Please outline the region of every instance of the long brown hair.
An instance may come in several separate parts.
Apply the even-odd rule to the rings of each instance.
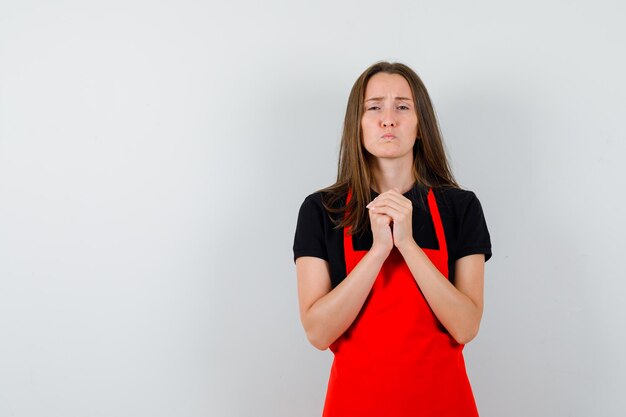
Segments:
[[[333,185],[317,191],[323,192],[323,205],[329,213],[341,213],[341,219],[333,219],[336,228],[351,227],[352,233],[358,233],[364,228],[369,228],[369,220],[366,206],[371,200],[372,171],[368,163],[367,151],[363,145],[361,122],[364,109],[364,95],[369,79],[377,73],[399,74],[406,79],[411,89],[418,120],[418,134],[413,150],[413,176],[418,183],[426,187],[439,188],[460,188],[453,176],[445,152],[442,137],[430,98],[425,86],[417,74],[406,65],[398,62],[379,61],[368,68],[358,77],[351,90],[347,105],[340,148],[337,180]],[[347,208],[345,204],[348,188],[352,190],[351,198]],[[349,216],[344,218],[346,207],[350,212]],[[344,203],[338,206],[338,202]]]

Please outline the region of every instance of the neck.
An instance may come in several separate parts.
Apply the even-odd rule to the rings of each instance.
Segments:
[[[371,184],[372,188],[379,194],[395,188],[399,192],[403,194],[410,190],[414,184],[416,180],[412,173],[412,169],[392,169],[382,170],[375,168],[372,169],[373,177],[373,184]]]

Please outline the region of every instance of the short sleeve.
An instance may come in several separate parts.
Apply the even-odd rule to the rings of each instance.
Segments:
[[[294,263],[299,256],[314,256],[328,261],[328,255],[325,241],[324,228],[324,210],[321,205],[321,201],[317,201],[314,195],[310,195],[305,199],[300,208],[297,221],[293,245],[294,259]]]
[[[491,258],[492,254],[490,236],[482,208],[481,203],[473,192],[469,191],[470,195],[461,211],[461,217],[459,221],[459,232],[454,259],[458,259],[466,255],[482,253],[485,254],[485,262]]]

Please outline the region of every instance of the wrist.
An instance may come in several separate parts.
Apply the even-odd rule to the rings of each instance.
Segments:
[[[396,246],[400,253],[403,254],[406,252],[410,251],[419,247],[413,238],[409,239],[405,242],[403,242],[397,245]]]
[[[390,252],[391,251],[384,248],[383,248],[375,246],[372,246],[370,250],[366,253],[373,257],[383,261],[387,258]]]

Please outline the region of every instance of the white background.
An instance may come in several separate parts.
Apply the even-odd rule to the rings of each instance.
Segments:
[[[482,417],[611,416],[623,414],[626,367],[624,353],[624,222],[626,74],[624,4],[617,1],[351,1],[337,2],[257,1],[235,2],[165,1],[0,1],[0,416],[226,416],[313,417],[321,414],[332,353],[310,346],[299,321],[292,247],[298,208],[307,194],[334,182],[341,129],[349,90],[359,74],[376,60],[402,61],[416,70],[430,91],[457,180],[480,197],[491,235],[494,257],[486,264],[485,309],[479,336],[464,348],[468,371]]]

